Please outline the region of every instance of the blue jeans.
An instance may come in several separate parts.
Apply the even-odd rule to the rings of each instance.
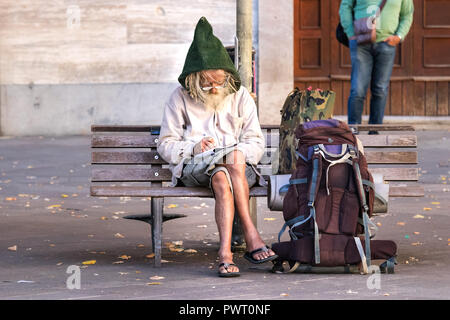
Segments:
[[[350,96],[348,102],[348,124],[361,124],[364,103],[369,83],[371,84],[371,92],[370,109],[369,124],[383,124],[384,113],[388,92],[390,79],[395,58],[396,48],[385,42],[380,42],[372,44],[361,45],[357,45],[356,40],[350,40],[349,46],[350,50],[352,67],[351,78],[351,87]]]

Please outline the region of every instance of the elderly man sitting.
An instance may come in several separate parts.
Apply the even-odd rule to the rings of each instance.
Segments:
[[[218,228],[220,241],[219,258],[219,276],[228,277],[239,276],[239,269],[233,262],[231,247],[232,230],[235,208],[239,214],[241,221],[247,248],[244,257],[254,263],[262,263],[276,259],[276,255],[262,240],[250,217],[249,202],[249,188],[257,183],[265,184],[255,166],[263,156],[265,143],[258,119],[255,103],[247,89],[240,85],[240,78],[226,50],[220,40],[214,36],[211,26],[203,16],[197,24],[193,41],[188,52],[182,73],[178,79],[181,85],[173,93],[166,104],[157,149],[162,158],[168,162],[173,175],[172,180],[173,186],[202,186],[211,188],[215,198],[215,217]],[[203,173],[191,169],[196,167],[195,159],[202,161],[204,151],[218,155]]]

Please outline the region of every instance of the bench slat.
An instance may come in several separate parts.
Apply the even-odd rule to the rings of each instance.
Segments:
[[[136,125],[91,125],[91,132],[150,132],[153,130],[159,130],[160,126],[137,125]]]
[[[101,152],[94,151],[92,154],[92,163],[95,164],[167,164],[159,155],[156,151],[142,151],[131,152],[127,151],[121,152]]]
[[[92,136],[91,147],[94,148],[124,148],[128,147],[133,148],[155,148],[159,137],[158,135],[98,135]],[[411,147],[409,148],[417,147],[417,137],[414,135],[357,135],[365,147],[372,147],[376,148],[391,147],[401,148],[402,147]],[[266,144],[267,148],[278,148],[279,144],[279,139],[277,134],[269,134],[265,136]]]
[[[95,164],[167,164],[159,155],[156,151],[137,151],[133,152],[129,151],[104,152],[94,151],[92,154],[92,163]],[[417,164],[417,152],[377,151],[366,151],[365,153],[368,164]],[[269,158],[272,156],[272,151],[266,153]]]
[[[406,186],[402,185],[390,185],[389,188],[389,196],[392,197],[423,197],[424,195],[424,187],[421,185],[410,185]]]
[[[91,146],[93,148],[148,148],[156,148],[159,136],[157,135],[133,135],[123,136],[101,135],[97,135],[92,137]]]
[[[123,186],[91,186],[90,189],[91,196],[118,197],[213,197],[212,192],[207,188],[179,187],[169,187]],[[250,189],[250,196],[255,197],[260,197],[267,196],[267,188],[263,187],[254,187]]]
[[[92,177],[91,182],[101,182],[105,181],[116,182],[128,182],[151,181],[171,181],[171,173],[169,169],[165,168],[96,168],[93,166],[91,173]],[[418,168],[375,168],[369,167],[371,174],[378,173],[383,175],[385,181],[417,181],[419,176],[418,173]],[[272,169],[269,165],[265,167],[260,167],[261,172],[267,180],[268,176],[272,174]]]
[[[378,131],[415,131],[415,130],[414,126],[410,125],[404,125],[374,124],[361,124],[357,125],[350,125],[353,127],[357,127],[359,131],[369,131],[373,130]]]
[[[212,192],[207,188],[196,188],[178,187],[174,188],[170,187],[118,186],[114,187],[108,186],[90,186],[90,192],[91,196],[116,197],[212,197]],[[423,186],[398,186],[394,185],[389,187],[389,197],[417,197],[424,196],[424,190]],[[250,196],[255,197],[267,197],[267,188],[263,187],[253,187],[250,191]]]
[[[369,171],[373,174],[382,174],[384,178],[385,181],[417,181],[419,177],[418,170],[418,168],[404,168],[406,167],[400,168],[374,168],[369,166]]]
[[[92,176],[91,181],[94,182],[102,182],[107,181],[116,182],[128,182],[151,181],[170,181],[172,175],[169,169],[165,168],[92,168],[91,173]]]
[[[158,130],[161,126],[137,125],[91,125],[91,132],[149,132],[153,130]],[[415,131],[414,126],[408,125],[388,125],[384,124],[378,125],[370,124],[361,124],[359,125],[351,125],[357,127],[361,131],[377,130],[378,131]],[[262,130],[278,130],[280,126],[278,125],[261,125]]]
[[[381,151],[366,151],[365,154],[368,164],[417,164],[418,160],[417,151],[405,152]]]
[[[358,137],[361,141],[364,147],[375,147],[373,148],[381,147],[379,148],[388,147],[393,147],[397,148],[404,147],[410,147],[412,148],[417,147],[417,137],[414,135],[358,135]]]

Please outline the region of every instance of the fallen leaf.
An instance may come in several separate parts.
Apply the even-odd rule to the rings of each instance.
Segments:
[[[433,209],[431,208],[425,207],[424,206],[423,211],[430,211]]]
[[[152,276],[154,277],[150,277],[150,280],[161,280],[166,278],[162,276]]]
[[[131,258],[131,256],[123,255],[118,257],[121,259],[126,260],[127,260]]]
[[[276,220],[276,218],[264,218],[265,221],[272,221]]]
[[[149,258],[154,258],[155,254],[153,253],[147,255],[144,257]]]
[[[63,198],[65,198],[70,197],[66,194],[61,194],[62,199]]]
[[[113,236],[116,238],[125,238],[125,236],[121,235],[123,234],[117,233]]]
[[[170,209],[171,208],[175,208],[179,206],[176,204],[169,204],[169,205],[166,207]]]
[[[198,228],[207,228],[207,225],[197,225]]]
[[[148,282],[150,283],[145,283],[148,285],[161,285],[161,282]]]
[[[431,202],[431,204],[436,205],[440,205],[440,202]]]
[[[187,249],[183,251],[186,253],[197,253],[197,250],[193,249]]]
[[[17,251],[17,245],[15,245],[7,248],[9,249],[7,250],[12,251]]]
[[[418,214],[413,217],[415,219],[422,219],[425,217],[422,215]]]
[[[108,218],[104,216],[103,217],[102,215],[101,220],[107,220]]]
[[[96,260],[89,260],[87,261],[83,261],[82,264],[85,265],[92,265],[96,263]]]
[[[402,226],[406,225],[405,224],[405,222],[397,222],[397,225]]]
[[[181,252],[185,250],[182,248],[171,246],[170,245],[169,250],[172,252]]]
[[[113,262],[113,264],[122,264],[125,262],[123,261],[117,261]]]
[[[414,242],[416,243],[411,243],[411,245],[415,246],[419,246],[423,244],[424,243],[418,242]]]
[[[14,197],[8,197],[4,200],[9,201],[15,201],[18,199]]]
[[[183,245],[183,241],[181,240],[179,241],[172,241],[171,244],[175,246],[182,246]]]
[[[287,293],[281,293],[280,296],[289,296],[289,294]]]

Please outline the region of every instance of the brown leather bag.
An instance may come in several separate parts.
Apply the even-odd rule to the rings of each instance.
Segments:
[[[375,16],[371,16],[363,18],[358,19],[353,22],[354,32],[358,44],[367,44],[376,42],[376,20],[379,16],[385,5],[388,0],[383,0]]]

